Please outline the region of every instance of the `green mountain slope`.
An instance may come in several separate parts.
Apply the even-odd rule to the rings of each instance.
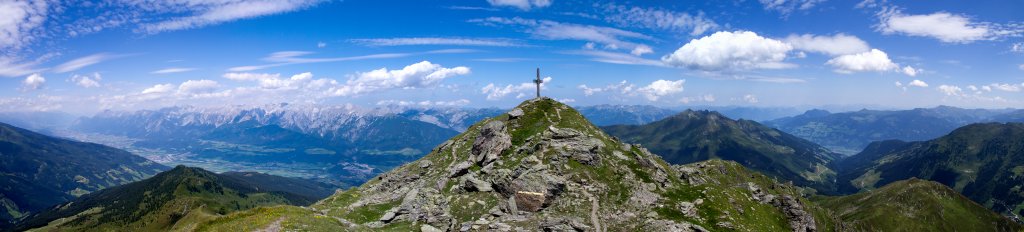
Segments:
[[[814,143],[762,125],[756,122],[747,120],[732,120],[714,111],[696,111],[688,110],[674,116],[648,124],[639,126],[625,125],[602,127],[606,132],[627,142],[642,144],[669,163],[682,164],[712,159],[720,159],[736,161],[751,169],[784,179],[793,181],[798,185],[811,187],[826,192],[833,192],[833,184],[835,173],[832,163],[840,156]]]
[[[161,173],[148,179],[102,190],[60,205],[40,214],[32,216],[18,226],[22,229],[40,227],[44,231],[145,231],[192,230],[196,224],[232,212],[256,207],[287,204],[306,205],[331,194],[333,190],[309,181],[251,173],[237,173],[217,174],[197,168],[179,166],[171,170]]]
[[[526,101],[508,113],[478,123],[439,146],[420,160],[404,165],[377,177],[359,187],[338,193],[307,208],[281,206],[260,208],[236,213],[197,226],[198,231],[248,231],[263,229],[329,231],[457,231],[461,230],[594,231],[698,231],[702,230],[781,231],[816,229],[829,230],[835,225],[828,212],[800,197],[798,188],[776,182],[771,178],[748,170],[735,162],[715,160],[674,167],[640,146],[623,143],[604,133],[571,108],[548,98]]]
[[[0,177],[0,205],[5,206],[0,212],[1,225],[35,212],[39,211],[90,192],[143,179],[169,168],[127,152],[102,145],[72,141],[48,136],[0,123]]]
[[[864,152],[843,161],[838,183],[841,189],[847,192],[852,192],[862,189],[873,189],[897,181],[912,178],[917,178],[935,181],[946,185],[988,208],[1012,218],[1024,214],[1024,144],[1024,123],[986,123],[969,125],[955,130],[947,135],[933,140],[920,142],[888,142],[873,144]]]
[[[979,205],[946,186],[935,182],[912,178],[912,179],[894,182],[877,189],[848,196],[824,198],[818,201],[822,206],[836,211],[848,228],[857,231],[1021,231],[1024,227]]]

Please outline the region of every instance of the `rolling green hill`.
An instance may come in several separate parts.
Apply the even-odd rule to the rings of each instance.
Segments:
[[[1024,123],[985,123],[965,126],[955,130],[947,135],[933,140],[918,142],[907,142],[891,141],[872,144],[865,151],[842,162],[838,183],[841,190],[848,192],[873,189],[894,182],[911,178],[931,180],[944,184],[986,207],[1009,217],[1018,217],[1024,213],[1024,144]]]
[[[146,178],[169,168],[125,151],[97,144],[79,142],[52,137],[0,123],[0,177],[0,204],[4,207],[0,212],[0,226],[84,194]]]
[[[235,173],[217,174],[197,168],[179,166],[171,170],[164,172],[145,180],[102,190],[76,199],[29,218],[17,227],[23,229],[40,227],[44,231],[145,231],[192,230],[199,223],[232,212],[256,207],[288,204],[297,205],[308,205],[332,193],[333,189],[309,181],[252,173]]]
[[[639,126],[625,125],[602,127],[606,132],[627,142],[641,144],[660,156],[666,161],[673,164],[683,164],[713,159],[720,159],[736,161],[748,168],[787,180],[792,181],[798,185],[811,187],[824,192],[833,192],[833,183],[835,176],[835,169],[832,164],[840,156],[814,143],[762,125],[756,122],[747,120],[732,120],[714,111],[696,111],[688,110],[674,116],[648,124]]]
[[[896,181],[877,189],[847,196],[823,198],[817,201],[823,206],[837,212],[848,228],[855,231],[1022,231],[1024,227],[981,206],[946,186],[935,182],[912,178],[908,180]]]

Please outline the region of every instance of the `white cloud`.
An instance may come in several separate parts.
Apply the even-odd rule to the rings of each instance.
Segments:
[[[199,80],[188,80],[184,82],[178,86],[178,93],[185,94],[196,94],[209,93],[215,91],[220,85],[216,81],[210,80],[203,79]]]
[[[628,41],[629,40],[653,40],[652,37],[639,33],[615,28],[567,23],[558,22],[547,20],[537,20],[525,19],[517,17],[512,18],[491,17],[487,18],[469,20],[469,22],[478,23],[484,25],[509,25],[522,27],[524,31],[539,39],[554,40],[577,40],[603,44],[604,48],[611,50],[623,49],[632,50],[642,46],[648,46],[640,43]]]
[[[788,43],[798,50],[823,53],[834,56],[860,53],[868,51],[870,48],[866,42],[857,37],[843,34],[842,33],[831,36],[823,36],[807,34],[801,35],[791,35],[783,40]]]
[[[378,101],[376,105],[384,105],[407,106],[432,107],[455,107],[468,105],[472,101],[465,99],[457,99],[459,100],[445,101],[418,101],[420,102],[413,101],[391,100],[386,100]]]
[[[920,69],[916,69],[910,66],[906,66],[900,69],[900,71],[904,74],[912,77],[917,75],[917,73],[921,71]]]
[[[536,86],[532,81],[515,85],[510,84],[503,87],[491,83],[485,86],[481,90],[481,92],[487,95],[486,100],[499,100],[510,94],[516,94],[517,99],[529,96],[533,96],[534,91],[536,91]],[[541,89],[546,89],[547,84],[554,78],[548,77],[542,78]]]
[[[977,87],[974,85],[969,85],[966,87],[972,91],[977,91],[979,90],[978,87]]]
[[[536,9],[543,8],[547,7],[551,5],[553,0],[487,0],[487,2],[493,6],[512,7],[517,8],[521,10],[528,11],[532,9]]]
[[[896,81],[895,83],[896,87],[900,88],[904,91],[908,90],[907,89],[907,87],[903,85],[900,81]]]
[[[35,68],[39,61],[31,62],[19,62],[13,58],[0,55],[0,76],[13,77],[18,77],[42,71],[45,69]]]
[[[695,102],[702,102],[711,103],[716,101],[715,95],[711,94],[707,94],[703,95],[694,97],[684,97],[679,100],[680,103],[687,104]]]
[[[99,73],[94,73],[91,75],[80,75],[76,74],[69,80],[73,82],[77,85],[86,88],[99,87],[100,85],[99,81],[103,79]]]
[[[633,55],[622,53],[597,50],[581,50],[577,51],[568,51],[563,53],[570,54],[583,55],[593,57],[589,60],[605,63],[620,64],[637,65],[660,66],[665,66],[665,64],[659,60],[647,59]]]
[[[633,49],[630,53],[636,56],[640,56],[644,54],[652,53],[654,52],[652,48],[646,45],[638,45],[637,47]]]
[[[526,46],[517,40],[498,38],[452,38],[430,37],[413,37],[411,38],[385,38],[363,39],[352,39],[351,42],[368,46],[393,46],[416,45],[447,45],[470,46],[484,46],[507,47],[515,47]]]
[[[1012,84],[998,83],[994,83],[986,86],[992,89],[1009,92],[1019,92],[1024,85],[1024,84]]]
[[[1021,70],[1024,70],[1024,64],[1022,64],[1017,67]]]
[[[337,62],[376,59],[381,59],[398,58],[419,55],[442,54],[449,54],[477,52],[476,50],[464,49],[442,49],[423,52],[409,53],[386,53],[366,55],[343,57],[315,58],[303,57],[312,54],[312,52],[300,51],[285,51],[272,53],[268,56],[263,58],[264,61],[273,62],[269,64],[259,65],[240,66],[229,68],[228,71],[233,72],[246,72],[263,69],[288,65],[314,63]]]
[[[949,96],[963,96],[963,92],[961,88],[957,86],[945,85],[940,85],[937,89],[941,92]]]
[[[926,83],[920,80],[915,79],[908,84],[906,85],[910,86],[923,87],[927,87],[930,86]]]
[[[107,53],[98,53],[95,54],[71,60],[54,67],[52,71],[58,73],[64,73],[74,71],[92,65],[111,59],[121,57],[124,55],[115,55]]]
[[[753,103],[758,103],[758,98],[757,100],[756,96],[749,94],[743,96],[743,100],[747,102],[748,103],[755,104]]]
[[[770,10],[777,11],[784,16],[788,15],[795,11],[802,10],[807,10],[812,8],[819,3],[826,1],[824,0],[759,0],[766,10]]]
[[[166,68],[164,69],[156,70],[149,73],[154,74],[165,74],[176,73],[187,72],[195,70],[194,68]]]
[[[899,71],[907,75],[912,76],[916,75],[917,70],[910,67],[900,68],[899,65],[891,61],[886,53],[877,49],[871,49],[871,51],[861,53],[838,56],[826,62],[826,64],[833,66],[836,72],[843,73],[847,73],[873,71],[878,72]]]
[[[167,93],[173,91],[176,87],[175,85],[171,84],[167,83],[169,84],[158,84],[153,86],[149,88],[144,89],[141,93],[142,94],[158,94]]]
[[[39,89],[44,85],[46,81],[44,77],[37,73],[30,75],[23,80],[22,83],[22,91],[27,91]]]
[[[688,13],[671,11],[662,9],[634,7],[629,7],[610,3],[597,7],[603,9],[605,14],[603,18],[605,20],[623,27],[637,27],[651,29],[666,30],[672,32],[683,32],[694,36],[702,34],[709,30],[715,29],[719,27],[714,21],[705,17],[702,13],[694,15]]]
[[[433,87],[444,79],[456,76],[469,74],[470,70],[468,67],[460,66],[452,68],[447,68],[438,64],[434,64],[428,61],[421,62],[409,65],[399,70],[390,70],[383,68],[363,73],[358,73],[344,84],[334,89],[334,94],[340,96],[349,96],[390,89],[411,89]]]
[[[903,14],[899,9],[892,8],[883,10],[878,15],[881,21],[875,28],[885,34],[900,34],[914,36],[934,38],[946,43],[969,43],[981,40],[988,40],[1010,36],[1019,36],[1024,30],[1024,26],[1018,25],[1001,25],[992,23],[976,22],[966,16],[942,12],[938,12],[930,14],[914,15]]]
[[[320,2],[319,0],[236,0],[226,1],[222,0],[206,1],[181,0],[171,1],[136,1],[128,0],[140,8],[151,12],[168,13],[175,16],[159,22],[147,23],[140,25],[140,31],[151,34],[161,32],[188,29],[240,20],[295,11],[312,6]]]
[[[989,86],[982,86],[981,88],[986,91],[989,92],[993,91],[991,90],[993,89]]]
[[[636,96],[641,95],[650,101],[656,101],[662,97],[671,95],[683,92],[685,80],[677,80],[673,81],[665,80],[657,80],[643,87],[639,87],[624,80],[616,84],[612,84],[602,87],[590,87],[586,85],[579,85],[578,88],[582,90],[585,96],[591,96],[598,93],[610,93],[614,96]]]
[[[317,45],[318,48],[324,48],[328,45],[324,42],[318,42]]]
[[[22,47],[41,36],[41,27],[45,22],[50,12],[49,2],[44,0],[34,0],[12,1],[0,1],[0,48],[4,49],[11,48],[18,48]]]
[[[684,89],[684,84],[685,80],[667,81],[669,80],[657,80],[644,87],[637,89],[637,91],[644,95],[649,101],[657,101],[660,97],[673,94],[682,92]]]
[[[753,32],[747,31],[740,31],[732,32],[722,31],[701,38],[692,40],[670,55],[662,57],[662,61],[669,65],[709,71],[757,69],[775,69],[792,67],[792,64],[783,63],[788,53],[793,50],[793,46],[778,40],[762,37]]]
[[[241,81],[256,81],[266,79],[271,79],[280,77],[280,74],[255,73],[226,73],[221,76],[230,80]]]

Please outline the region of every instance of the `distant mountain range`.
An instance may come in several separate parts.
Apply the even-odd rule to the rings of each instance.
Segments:
[[[197,224],[229,213],[261,206],[269,206],[286,204],[297,205],[306,205],[311,204],[333,193],[332,186],[300,179],[279,177],[256,173],[231,173],[217,174],[197,168],[180,166],[144,180],[101,190],[70,201],[28,218],[18,225],[18,229],[40,228],[44,231],[167,231],[174,230],[189,231],[195,229]]]
[[[767,121],[764,124],[819,144],[840,153],[850,155],[858,153],[870,143],[876,141],[895,139],[907,141],[919,141],[933,139],[946,134],[955,129],[971,123],[984,122],[1011,122],[1024,120],[1024,110],[1012,110],[966,109],[944,106],[932,108],[920,108],[909,110],[886,111],[880,110],[866,110],[838,113],[832,113],[822,110],[811,110],[800,115]]]
[[[1024,123],[983,123],[965,126],[937,139],[917,142],[885,141],[870,144],[863,152],[843,161],[838,180],[839,188],[845,192],[852,192],[874,189],[892,182],[913,178],[936,181],[950,187],[982,205],[1002,214],[1020,219],[1024,212],[1024,142]]]
[[[169,168],[121,150],[97,144],[72,141],[48,136],[2,123],[0,123],[0,175],[4,175],[0,180],[0,203],[4,208],[0,212],[0,219],[6,223],[85,194],[106,188],[144,179]]]
[[[671,164],[684,164],[713,159],[721,159],[735,161],[751,169],[788,180],[794,181],[797,185],[813,187],[821,191],[832,192],[836,172],[832,162],[841,157],[814,143],[749,120],[733,120],[714,111],[696,111],[688,110],[671,117],[644,125],[622,125],[601,127],[604,131],[627,142],[641,144]]]

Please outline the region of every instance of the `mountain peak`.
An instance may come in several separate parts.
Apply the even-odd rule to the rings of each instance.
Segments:
[[[657,231],[702,231],[706,228],[718,230],[736,227],[765,226],[739,218],[718,218],[709,212],[733,211],[729,209],[709,209],[725,203],[726,196],[709,197],[703,194],[718,194],[713,191],[702,191],[692,185],[704,185],[708,188],[736,188],[729,191],[749,191],[746,185],[732,184],[721,186],[707,182],[703,174],[689,173],[689,179],[681,179],[680,168],[695,173],[718,165],[713,163],[699,165],[691,168],[671,166],[639,145],[626,144],[600,130],[571,107],[544,97],[526,101],[504,114],[478,122],[465,131],[433,149],[431,153],[418,160],[394,169],[373,179],[360,187],[336,194],[311,207],[312,213],[343,219],[343,227],[382,230],[439,229],[443,231],[488,230],[556,230],[618,231],[643,229]],[[795,207],[793,217],[784,217],[771,227],[791,227],[795,229],[815,226],[814,219],[795,201],[776,204],[742,198],[738,204],[749,213],[784,215],[779,207]],[[771,186],[775,194],[788,195],[777,199],[795,199],[793,188],[761,181],[761,186]],[[770,180],[741,168],[736,176]],[[292,215],[282,219],[286,221],[310,216]]]

